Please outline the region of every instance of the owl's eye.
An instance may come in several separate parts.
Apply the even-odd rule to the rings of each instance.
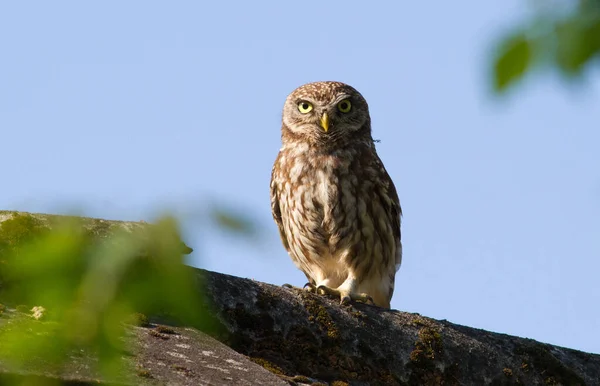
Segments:
[[[350,112],[352,106],[350,100],[346,100],[348,99],[340,101],[337,106],[340,112],[341,111],[342,113],[346,113]]]
[[[298,110],[303,114],[309,113],[313,108],[312,104],[306,101],[302,101],[298,103]]]

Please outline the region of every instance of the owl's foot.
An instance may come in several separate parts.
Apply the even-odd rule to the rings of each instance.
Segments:
[[[317,293],[324,295],[328,295],[334,297],[340,298],[341,300],[340,304],[347,304],[351,301],[362,301],[362,302],[374,304],[373,300],[371,296],[365,293],[353,293],[346,289],[334,288],[328,287],[324,285],[319,285],[317,288]]]

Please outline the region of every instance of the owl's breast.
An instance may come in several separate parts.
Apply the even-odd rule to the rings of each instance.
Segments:
[[[349,172],[350,164],[348,158],[342,158],[337,155],[328,155],[317,157],[298,157],[290,171],[290,187],[293,198],[293,206],[300,213],[296,215],[304,220],[299,226],[303,228],[321,248],[335,249],[337,242],[351,231],[356,225],[356,193],[358,181],[355,175]]]

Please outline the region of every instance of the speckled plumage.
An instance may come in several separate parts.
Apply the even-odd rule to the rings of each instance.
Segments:
[[[370,118],[367,103],[360,93],[350,86],[337,82],[318,82],[304,85],[293,91],[286,100],[283,111],[282,145],[272,170],[271,187],[272,214],[279,228],[282,241],[290,256],[299,269],[303,271],[311,284],[332,289],[343,299],[360,299],[361,295],[369,295],[377,306],[389,308],[394,288],[395,275],[401,263],[402,253],[400,224],[401,208],[395,187],[377,154],[371,134]],[[347,108],[346,101],[351,103],[351,111],[343,112],[341,106]],[[300,108],[309,104],[312,110],[303,113]],[[322,119],[329,121],[323,125]],[[328,117],[322,118],[325,111]]]

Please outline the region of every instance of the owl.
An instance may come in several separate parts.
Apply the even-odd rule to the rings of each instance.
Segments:
[[[380,307],[389,308],[394,289],[395,275],[402,261],[401,227],[401,208],[395,187],[376,152],[375,143],[372,137],[370,116],[366,100],[356,89],[344,83],[329,81],[305,84],[293,91],[287,98],[284,105],[281,131],[282,145],[272,169],[270,189],[272,212],[284,246],[295,264],[308,278],[307,289],[339,298],[342,304],[355,300],[372,302]]]

